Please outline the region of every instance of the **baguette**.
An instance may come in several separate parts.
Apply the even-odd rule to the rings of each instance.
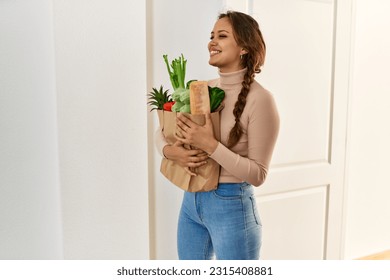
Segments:
[[[205,114],[210,113],[210,101],[207,81],[193,81],[190,85],[190,104],[191,114],[196,115]]]

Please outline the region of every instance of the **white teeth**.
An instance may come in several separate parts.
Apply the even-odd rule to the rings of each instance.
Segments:
[[[220,51],[213,50],[215,51],[211,51],[210,54],[212,55],[220,53]]]

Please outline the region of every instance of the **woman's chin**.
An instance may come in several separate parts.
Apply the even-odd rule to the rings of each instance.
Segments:
[[[218,66],[216,62],[212,60],[214,59],[210,58],[209,61],[209,65],[217,67]]]

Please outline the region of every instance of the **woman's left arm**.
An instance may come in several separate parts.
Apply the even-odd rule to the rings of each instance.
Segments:
[[[249,119],[247,128],[248,142],[247,156],[243,156],[232,151],[220,143],[211,157],[221,165],[226,170],[234,176],[255,186],[259,186],[264,183],[267,175],[269,166],[278,134],[280,121],[278,112],[273,97],[270,93],[266,92],[255,100],[247,103],[249,114]]]
[[[205,126],[199,126],[193,123],[183,115],[178,118],[178,127],[182,132],[184,137],[179,139],[181,141],[194,146],[205,151],[228,172],[234,176],[255,186],[259,186],[265,181],[279,130],[279,124],[280,122],[278,112],[273,98],[271,94],[267,93],[250,106],[254,106],[249,117],[249,121],[247,129],[248,137],[248,147],[247,156],[243,156],[231,150],[216,140],[212,133],[212,127],[211,120],[206,118],[206,122]]]

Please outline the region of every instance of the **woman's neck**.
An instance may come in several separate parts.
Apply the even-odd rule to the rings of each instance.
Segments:
[[[246,68],[233,72],[226,73],[224,72],[220,72],[219,70],[220,81],[221,85],[228,85],[241,84],[244,78],[244,76],[247,70]]]

